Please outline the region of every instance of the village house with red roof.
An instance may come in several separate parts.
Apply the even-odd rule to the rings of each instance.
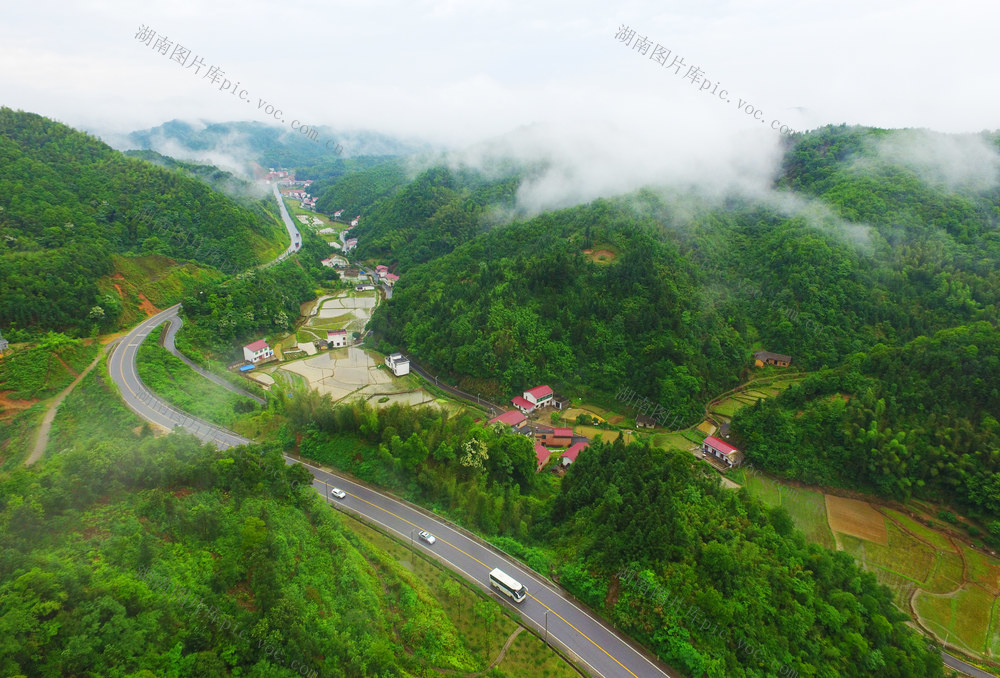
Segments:
[[[516,396],[511,401],[513,405],[526,415],[532,413],[536,406],[521,396]]]
[[[561,428],[537,427],[535,431],[536,440],[541,444],[552,447],[564,447],[570,445],[572,441],[573,433],[572,428]]]
[[[548,385],[540,385],[524,392],[522,396],[517,396],[510,401],[519,409],[526,414],[529,414],[536,409],[551,404],[553,396],[553,391]]]
[[[336,330],[328,330],[327,335],[327,340],[329,348],[338,348],[347,346],[347,329],[338,329]]]
[[[513,427],[518,426],[524,422],[526,418],[524,414],[517,410],[509,410],[489,420],[489,423],[501,423]]]
[[[561,464],[565,467],[576,461],[580,452],[590,446],[589,443],[583,442],[578,442],[569,447],[561,456]]]
[[[720,439],[713,436],[708,436],[702,443],[702,451],[705,456],[711,456],[723,462],[729,467],[737,466],[743,462],[743,454],[739,449]]]
[[[543,407],[552,403],[553,391],[548,385],[539,385],[523,393],[523,397],[530,402],[537,408]]]
[[[540,444],[535,442],[534,448],[536,456],[536,473],[540,471],[548,461],[550,456],[550,451]]]
[[[250,362],[254,363],[274,357],[274,353],[264,338],[243,346],[244,359]]]

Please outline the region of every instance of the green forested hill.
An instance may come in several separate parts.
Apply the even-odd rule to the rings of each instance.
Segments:
[[[117,326],[114,303],[96,320],[91,310],[104,301],[96,284],[99,278],[112,272],[112,255],[149,253],[228,266],[230,273],[260,262],[258,254],[283,237],[279,222],[259,204],[249,209],[214,191],[201,182],[121,154],[93,138],[40,116],[0,107],[0,327],[88,331],[96,321],[104,330]]]
[[[716,678],[771,676],[861,677],[943,676],[940,657],[908,628],[908,617],[893,606],[891,594],[872,574],[860,571],[851,556],[806,543],[783,508],[768,509],[744,493],[723,488],[714,473],[705,474],[684,451],[663,458],[661,452],[635,443],[625,447],[620,438],[613,444],[592,445],[569,469],[553,511],[550,538],[565,554],[572,554],[561,572],[561,583],[689,675]]]
[[[271,195],[269,187],[263,186],[256,186],[248,180],[215,166],[195,163],[178,160],[151,150],[132,150],[124,152],[126,156],[140,159],[165,168],[169,170],[178,170],[185,175],[201,180],[217,191],[232,197],[246,206],[252,206],[254,195],[258,199],[268,199]]]
[[[394,165],[387,165],[359,175],[348,175],[327,191],[317,206],[324,209],[332,209],[370,201],[370,206],[363,211],[360,225],[351,234],[359,238],[357,256],[379,258],[398,265],[401,271],[444,255],[486,230],[492,209],[511,207],[519,181],[517,176],[494,179],[488,179],[473,171],[436,167],[423,172],[401,186],[400,169]]]
[[[930,337],[921,337],[901,347],[876,346],[870,352],[853,355],[843,367],[819,372],[777,397],[739,411],[733,421],[733,431],[744,441],[747,454],[763,468],[810,483],[857,487],[903,500],[914,496],[944,502],[956,502],[968,509],[1000,519],[1000,353],[1000,329],[984,322],[942,331]]]
[[[137,148],[145,150],[181,149],[192,157],[223,155],[238,163],[256,163],[265,167],[292,167],[327,162],[339,156],[347,158],[359,156],[395,156],[428,151],[433,147],[425,142],[404,139],[368,130],[335,130],[325,126],[305,125],[305,129],[254,122],[238,121],[211,123],[172,120],[153,128],[131,132],[127,141]],[[250,166],[243,167],[249,174]]]
[[[738,378],[752,348],[792,354],[796,365],[809,369],[837,365],[847,356],[880,343],[899,344],[943,329],[979,321],[996,323],[1000,291],[1000,182],[942,182],[886,151],[884,144],[921,144],[903,133],[833,126],[801,136],[789,147],[774,195],[765,200],[734,197],[722,203],[689,195],[648,190],[487,230],[482,215],[514,195],[516,180],[474,210],[446,168],[427,172],[375,207],[367,226],[358,229],[360,254],[395,259],[404,273],[394,299],[376,313],[376,324],[391,344],[408,349],[431,365],[514,392],[537,379],[583,384],[609,392],[628,384],[675,410]],[[613,257],[603,262],[582,251],[613,244]],[[637,327],[622,321],[631,313],[646,315]],[[628,227],[635,235],[611,236]]]
[[[611,391],[629,385],[673,407],[687,419],[698,416],[708,394],[728,388],[748,357],[738,336],[717,311],[700,303],[698,271],[674,244],[653,236],[650,220],[638,219],[626,206],[601,200],[591,206],[546,214],[526,223],[496,229],[443,257],[405,273],[391,300],[376,313],[373,326],[391,344],[402,346],[434,366],[465,377],[483,392],[501,396],[536,383]],[[608,262],[595,261],[583,251],[601,247],[612,253]]]
[[[325,169],[321,167],[316,171],[319,177],[311,187],[313,195],[317,196],[317,210],[331,214],[342,209],[346,211],[342,217],[348,220],[359,214],[364,216],[363,222],[367,222],[368,208],[381,198],[391,195],[406,183],[406,173],[399,161],[387,161],[371,167],[344,173],[340,172],[340,168]],[[304,176],[313,177],[312,173]]]

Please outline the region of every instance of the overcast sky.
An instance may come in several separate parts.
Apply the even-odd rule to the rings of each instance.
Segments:
[[[994,85],[1000,45],[993,34],[1000,23],[1000,3],[959,0],[843,0],[837,3],[790,0],[705,1],[637,0],[614,3],[585,0],[360,0],[214,1],[36,0],[5,5],[0,31],[0,104],[45,115],[98,134],[116,146],[115,135],[176,119],[326,125],[336,130],[370,129],[462,149],[463,161],[485,165],[490,150],[548,163],[547,174],[519,190],[522,207],[536,211],[627,192],[649,185],[695,187],[719,195],[737,191],[759,195],[769,192],[781,158],[781,124],[799,131],[841,122],[891,128],[922,127],[949,133],[1000,129],[1000,92]],[[948,166],[946,176],[966,160],[960,146],[946,144],[930,161]],[[996,179],[996,151],[974,138],[988,157],[988,180]],[[615,36],[623,25],[636,32],[628,44]],[[143,27],[157,35],[146,44],[135,37]],[[213,66],[222,72],[214,85],[206,76]],[[160,37],[170,41],[162,55],[156,48]],[[652,58],[670,51],[665,65]],[[226,157],[247,152],[234,146]]]
[[[993,34],[1000,23],[1000,3],[897,0],[825,2],[794,0],[679,2],[668,0],[626,2],[481,0],[271,2],[182,0],[142,3],[119,0],[39,0],[5,4],[0,30],[0,89],[3,105],[48,115],[71,125],[122,131],[152,126],[174,118],[270,120],[258,106],[261,99],[281,109],[287,125],[294,119],[343,128],[368,128],[462,144],[537,122],[564,124],[592,121],[647,127],[682,125],[695,135],[711,134],[716,128],[767,127],[776,119],[798,128],[843,122],[890,127],[927,127],[943,131],[976,131],[1000,127],[1000,93],[995,86],[1000,44]],[[679,56],[719,87],[715,97],[669,70],[613,37],[623,23]],[[206,65],[198,76],[133,37],[143,24],[202,58]],[[245,92],[249,102],[200,76],[216,65]],[[737,110],[738,98],[761,110],[757,120]],[[716,96],[725,88],[729,104]]]

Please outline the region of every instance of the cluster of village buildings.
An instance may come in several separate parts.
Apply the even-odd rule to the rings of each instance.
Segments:
[[[293,190],[282,193],[287,197],[299,200],[301,208],[315,211],[316,198],[311,196],[311,194],[302,190]]]
[[[355,291],[367,291],[374,290],[377,285],[382,285],[387,288],[392,288],[399,279],[398,275],[390,272],[386,265],[377,265],[373,270],[349,265],[342,257],[332,256],[321,261],[321,265],[336,269],[344,280],[352,280],[356,282]]]
[[[281,186],[290,188],[293,190],[286,190],[280,189],[283,195],[289,198],[299,200],[302,209],[315,211],[316,198],[305,190],[313,183],[313,180],[301,180],[295,179],[289,171],[282,168],[268,168],[268,172],[262,179],[268,184],[274,182]]]
[[[498,423],[509,427],[514,433],[533,438],[536,457],[536,472],[540,471],[550,461],[553,451],[548,448],[567,448],[559,453],[559,466],[564,468],[576,461],[580,452],[589,446],[589,442],[581,436],[574,436],[572,428],[566,427],[560,428],[530,424],[527,416],[550,405],[556,410],[566,410],[569,406],[569,399],[556,395],[548,385],[539,385],[510,400],[516,409],[509,410],[489,420],[490,423]]]

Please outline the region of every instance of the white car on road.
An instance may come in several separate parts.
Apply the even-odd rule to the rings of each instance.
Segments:
[[[429,545],[433,545],[436,541],[436,537],[428,532],[426,531],[421,531],[417,534],[421,540],[426,542]]]
[[[331,490],[331,495],[339,499],[345,499],[347,495],[344,491],[338,488],[334,487]]]

